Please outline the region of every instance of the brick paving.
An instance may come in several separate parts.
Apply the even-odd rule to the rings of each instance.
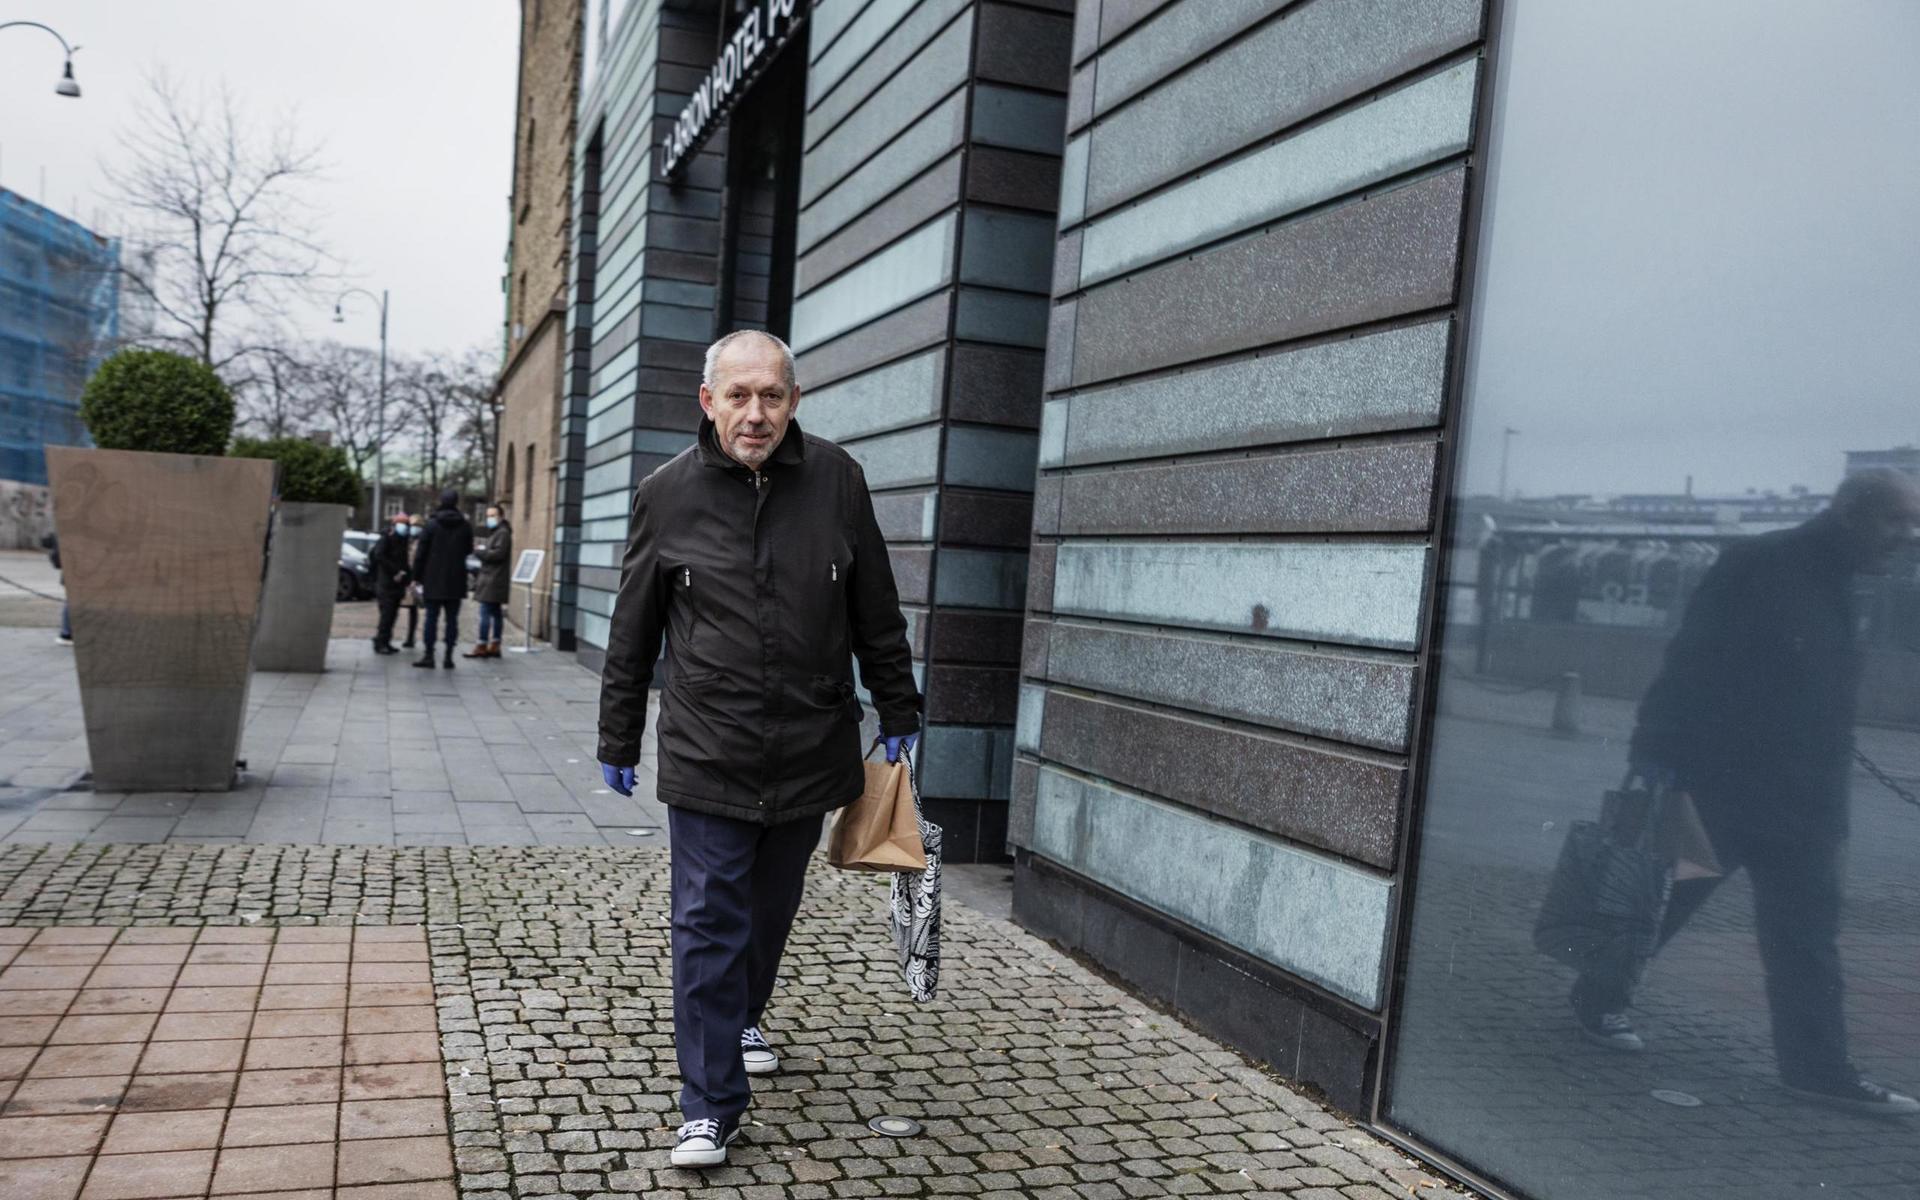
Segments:
[[[412,924],[426,929],[458,1185],[463,1200],[694,1192],[723,1200],[940,1195],[1082,1198],[1233,1194],[1325,1200],[1435,1194],[1439,1181],[1398,1152],[1009,924],[955,903],[945,915],[947,959],[939,1001],[919,1007],[907,1000],[882,928],[883,879],[814,866],[765,1029],[785,1057],[781,1075],[757,1078],[750,1122],[728,1168],[699,1174],[666,1167],[680,1086],[672,1050],[665,852],[651,848],[68,845],[0,847],[0,923],[102,926],[136,922],[289,933],[308,923]],[[895,1140],[871,1132],[864,1122],[878,1114],[908,1115],[925,1125],[921,1136]]]
[[[363,1200],[453,1200],[454,1171],[426,937],[419,927],[113,926],[0,927],[0,1195],[12,1200],[126,1200],[260,1194]]]

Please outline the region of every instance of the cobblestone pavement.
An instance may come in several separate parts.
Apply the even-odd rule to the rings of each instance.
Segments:
[[[1385,1145],[1009,924],[950,904],[941,997],[931,1006],[911,1005],[889,956],[882,921],[884,879],[814,866],[765,1028],[784,1056],[782,1074],[758,1078],[750,1121],[728,1167],[700,1174],[666,1167],[679,1087],[671,1040],[666,854],[657,849],[165,845],[0,846],[0,925],[419,923],[427,927],[460,1190],[464,1200],[695,1192],[712,1200],[945,1195],[1089,1199],[1232,1194],[1319,1200],[1369,1200],[1444,1192],[1437,1180]],[[864,1122],[881,1113],[913,1117],[925,1129],[898,1141],[870,1132]]]

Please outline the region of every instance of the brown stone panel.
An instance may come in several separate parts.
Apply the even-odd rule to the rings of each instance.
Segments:
[[[802,388],[822,386],[943,341],[946,337],[953,289],[945,289],[798,356],[798,372]]]
[[[889,546],[889,556],[899,596],[903,604],[926,605],[930,602],[930,570],[933,550],[929,547],[906,548]]]
[[[1022,620],[1020,614],[972,610],[942,609],[933,623],[932,643],[934,658],[945,662],[984,663],[1011,665],[1019,660],[1022,640]]]
[[[953,349],[952,381],[948,414],[950,421],[994,424],[1029,429],[1038,428],[1043,385],[1044,353],[1035,350],[960,342]]]
[[[856,220],[817,245],[797,261],[795,272],[795,296],[803,295],[850,267],[856,266],[884,246],[958,203],[962,170],[962,155],[956,151]]]
[[[970,151],[966,184],[968,200],[1000,206],[1052,212],[1058,203],[1060,159],[1055,156],[976,144]]]
[[[991,2],[981,4],[975,51],[975,73],[978,78],[1036,89],[1064,91],[1069,82],[1072,32],[1071,22],[1063,16]]]
[[[941,662],[937,656],[927,673],[926,719],[931,723],[969,725],[1004,725],[1014,722],[1017,706],[1017,671],[1012,667],[964,666]],[[935,616],[936,626],[949,615],[943,612]]]
[[[1058,527],[1047,531],[1065,535],[1419,531],[1428,528],[1437,446],[1431,441],[1350,447],[1329,451],[1207,461],[1056,476],[1064,484]]]
[[[998,547],[1023,548],[1028,544],[1033,512],[1033,498],[1026,494],[997,493],[965,491],[949,488],[941,499],[939,514],[939,532],[942,543]]]
[[[1079,298],[1072,367],[1073,383],[1084,384],[1450,304],[1455,284],[1465,169],[1456,168],[1375,197],[1361,200],[1091,291]]]
[[[1383,868],[1392,867],[1405,769],[1295,742],[1054,691],[1047,696],[1041,744],[1044,758],[1293,840]]]

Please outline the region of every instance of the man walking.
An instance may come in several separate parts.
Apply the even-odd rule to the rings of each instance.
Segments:
[[[503,630],[503,607],[510,595],[511,578],[509,566],[512,554],[512,530],[500,505],[490,505],[486,511],[486,541],[474,552],[481,565],[476,577],[474,592],[479,609],[479,627],[476,644],[465,658],[498,658],[501,653],[500,643]]]
[[[410,578],[409,567],[410,526],[408,516],[398,513],[376,542],[372,552],[378,619],[377,631],[373,639],[373,649],[378,654],[395,654],[399,652],[392,642],[392,635],[399,608]]]
[[[911,747],[920,729],[920,703],[890,561],[859,464],[831,442],[805,435],[793,418],[800,400],[791,350],[769,334],[742,330],[708,349],[699,397],[703,413],[697,444],[651,474],[637,488],[603,674],[599,754],[607,785],[631,796],[656,655],[665,635],[669,666],[658,733],[658,797],[669,806],[675,1034],[684,1120],[670,1159],[675,1166],[721,1165],[751,1098],[747,1074],[776,1071],[779,1059],[758,1029],[826,813],[854,801],[863,791],[859,705],[851,672],[854,658],[879,714],[889,762]]]
[[[1845,478],[1827,510],[1799,526],[1730,542],[1695,590],[1657,678],[1641,703],[1629,754],[1638,775],[1666,780],[1691,795],[1720,864],[1728,873],[1745,866],[1753,893],[1756,932],[1765,975],[1777,1069],[1787,1090],[1808,1101],[1873,1116],[1920,1116],[1920,1102],[1864,1078],[1849,1060],[1838,940],[1861,659],[1853,609],[1853,575],[1878,568],[1920,525],[1920,484],[1892,470],[1869,470]],[[1571,1000],[1585,1036],[1612,1049],[1635,1052],[1645,1047],[1624,1013],[1631,998],[1629,982],[1590,974],[1577,980]],[[1672,938],[1722,880],[1715,878],[1685,880],[1674,884],[1660,939]]]
[[[426,608],[423,658],[415,661],[415,667],[433,668],[436,625],[443,611],[446,617],[444,667],[453,669],[460,605],[467,592],[466,558],[471,554],[474,540],[472,526],[458,509],[458,493],[449,487],[439,495],[439,509],[426,524],[414,556],[413,575],[422,588]]]

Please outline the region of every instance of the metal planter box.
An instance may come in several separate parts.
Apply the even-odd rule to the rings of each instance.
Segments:
[[[98,791],[225,790],[231,787],[245,714],[275,467],[271,461],[48,446],[47,455],[94,785]]]
[[[289,672],[323,672],[331,630],[342,541],[350,510],[347,505],[304,502],[283,502],[276,506],[258,630],[254,643],[253,664],[259,670]]]

